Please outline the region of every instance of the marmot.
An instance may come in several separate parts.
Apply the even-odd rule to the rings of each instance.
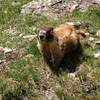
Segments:
[[[64,23],[66,24],[62,24],[55,28],[51,27],[44,27],[39,30],[38,35],[38,42],[37,46],[40,51],[42,54],[46,63],[55,67],[59,66],[65,54],[69,53],[77,49],[77,48],[80,43],[80,37],[79,35],[83,36],[84,37],[85,37],[85,33],[84,32],[79,30],[75,25],[68,22]]]

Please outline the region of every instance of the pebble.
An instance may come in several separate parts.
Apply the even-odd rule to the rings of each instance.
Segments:
[[[36,38],[38,36],[36,35],[26,35],[21,38],[26,39],[27,39],[31,41],[32,40]]]
[[[3,47],[0,46],[0,51],[3,51]]]
[[[96,36],[100,37],[100,30],[98,30],[96,34]]]
[[[7,61],[5,60],[0,60],[0,64],[4,63],[5,62]]]
[[[4,48],[3,49],[4,53],[8,53],[12,52],[12,49],[6,47]]]
[[[98,51],[98,52],[94,54],[95,59],[96,58],[99,58],[100,56],[100,51]]]
[[[91,34],[87,32],[87,33],[84,34],[87,36],[89,36]]]
[[[100,40],[98,40],[94,42],[96,43],[94,44],[99,44],[100,46]]]
[[[11,49],[7,47],[4,48],[0,46],[0,51],[5,52],[3,53],[8,53],[12,52],[12,49]]]
[[[94,37],[90,37],[89,40],[90,41],[94,41],[96,39]]]
[[[73,78],[75,78],[76,74],[74,73],[70,73],[69,72],[68,77]]]
[[[12,6],[15,6],[13,7],[18,6],[22,4],[19,2],[14,1],[12,2]]]

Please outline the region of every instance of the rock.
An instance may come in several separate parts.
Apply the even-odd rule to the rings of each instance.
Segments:
[[[19,37],[21,37],[25,34],[21,33],[23,34],[19,34]]]
[[[99,51],[95,53],[94,56],[96,58],[100,58],[100,51]]]
[[[12,49],[11,49],[7,47],[4,48],[0,46],[0,52],[8,53],[12,52]]]
[[[36,38],[38,36],[36,35],[27,35],[23,36],[23,39],[28,39],[30,41]]]
[[[28,58],[32,58],[34,56],[31,54],[29,54],[24,57]]]
[[[6,47],[4,48],[3,49],[4,53],[8,53],[12,52],[12,49]]]
[[[18,58],[18,54],[20,54],[16,51],[17,52],[14,51],[12,52],[10,52],[6,53],[5,57],[6,61],[14,60],[14,59]]]
[[[90,37],[89,40],[90,41],[94,41],[96,39],[94,37]]]
[[[26,4],[23,6],[22,7],[21,13],[24,14],[29,14],[33,12],[34,10],[39,9],[39,3],[36,1],[31,1],[33,2],[28,2],[30,3]]]
[[[84,34],[87,36],[89,36],[91,34],[87,32],[87,33]]]
[[[41,14],[46,15],[48,15],[49,17],[49,13],[51,17],[51,15],[57,15],[55,14],[61,15],[63,13],[69,12],[73,12],[74,10],[78,8],[82,11],[86,11],[87,10],[89,6],[94,5],[97,7],[100,7],[100,1],[98,0],[40,0],[34,1],[34,0],[30,2],[29,3],[22,6],[22,8],[21,13],[24,14],[31,14],[35,15],[33,14],[39,15],[43,15]]]
[[[5,60],[0,60],[0,64],[4,63],[5,62],[7,61]]]
[[[37,0],[40,2],[38,3],[44,6],[50,6],[63,1],[64,0]]]
[[[70,78],[75,78],[76,74],[74,73],[69,73],[68,76]]]
[[[61,2],[63,0],[40,0],[36,1],[32,0],[34,1],[27,3],[29,4],[26,4],[23,6],[22,7],[21,13],[24,14],[41,14],[43,10],[45,10],[46,7],[54,4],[58,2]]]
[[[85,11],[89,8],[87,7],[93,6],[100,7],[100,1],[98,0],[77,0],[81,2],[80,3],[79,7],[81,11]]]
[[[0,46],[0,52],[3,52],[3,47]]]
[[[71,12],[73,12],[79,5],[79,3],[77,1],[71,0],[72,1],[68,1],[65,5],[66,9],[66,11]]]
[[[15,0],[15,1],[12,2],[12,6],[17,6],[21,5],[21,3]]]
[[[100,44],[100,40],[97,40],[96,42],[95,40],[95,44]]]
[[[100,37],[100,30],[98,30],[96,34],[96,36]]]

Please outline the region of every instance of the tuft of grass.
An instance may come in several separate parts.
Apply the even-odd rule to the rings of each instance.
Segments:
[[[66,93],[65,94],[63,90],[57,90],[56,93],[57,97],[58,95],[59,100],[79,100],[78,97],[76,97],[68,95]]]
[[[3,90],[2,100],[17,100],[24,99],[26,97],[31,100],[32,99],[37,96],[38,96],[37,93],[33,92],[35,91],[31,89],[33,88],[26,83],[22,83],[24,82],[20,83],[19,83],[13,86],[12,84],[12,87],[9,87],[9,84],[11,86],[9,83],[4,91]]]

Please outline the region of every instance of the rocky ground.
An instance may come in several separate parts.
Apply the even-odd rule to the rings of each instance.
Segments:
[[[42,0],[38,1],[40,0],[34,0],[32,1],[27,4],[26,4],[23,6],[22,7],[21,13],[26,14],[38,14],[47,16],[52,17],[52,16],[57,17],[55,16],[61,15],[67,12],[73,12],[73,11],[78,9],[82,11],[82,12],[87,10],[90,6],[95,6],[99,8],[100,8],[100,1],[98,0],[48,0],[40,1]]]
[[[0,56],[0,100],[99,100],[100,96],[100,40],[100,11],[99,7],[100,3],[99,0],[72,0],[65,2],[61,0],[49,0],[52,2],[45,1],[40,11],[40,6],[37,1],[25,0],[0,0]],[[81,43],[83,48],[83,54],[80,56],[79,63],[74,73],[69,73],[68,69],[64,70],[58,74],[54,73],[45,63],[43,59],[36,46],[36,32],[39,27],[43,25],[47,25],[56,26],[67,21],[72,21],[80,23],[80,27],[85,31],[87,36],[85,39],[81,39]],[[71,64],[74,59],[77,59],[78,55],[75,56],[75,58],[69,56],[69,60]],[[50,17],[48,19],[47,12]],[[55,15],[57,16],[56,21],[55,19]],[[92,5],[92,7],[88,6]]]

